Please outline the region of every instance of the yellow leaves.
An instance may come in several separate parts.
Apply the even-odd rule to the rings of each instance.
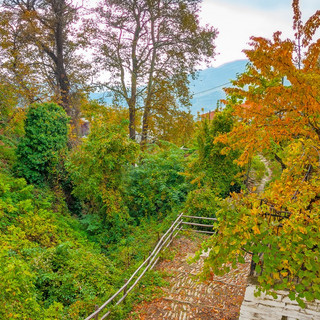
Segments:
[[[280,278],[279,273],[277,272],[273,272],[272,276],[273,274],[273,277],[274,280],[279,280]]]
[[[215,246],[213,249],[214,253],[217,254],[220,252],[220,247],[219,246]]]
[[[254,234],[261,234],[259,227],[256,225],[255,224],[252,228],[252,229],[254,232]]]
[[[222,155],[227,155],[232,149],[230,147],[226,147],[222,149],[221,152]]]
[[[307,234],[307,232],[306,228],[304,228],[300,226],[296,229],[299,229],[297,230],[303,234]]]

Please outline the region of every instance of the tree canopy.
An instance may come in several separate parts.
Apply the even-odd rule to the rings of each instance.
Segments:
[[[1,39],[0,43],[1,69],[1,74],[14,86],[20,97],[20,105],[24,106],[35,101],[43,101],[52,100],[60,104],[75,123],[79,111],[73,100],[75,93],[80,89],[84,89],[88,86],[89,66],[78,53],[84,44],[84,37],[81,37],[79,27],[77,27],[79,16],[79,9],[67,0],[34,0],[30,1],[20,0],[4,0],[0,11],[1,21],[0,27]]]
[[[106,87],[113,92],[115,98],[124,100],[129,109],[129,121],[130,137],[135,140],[137,110],[142,110],[142,126],[141,130],[142,142],[146,140],[150,125],[150,119],[154,113],[159,113],[161,109],[177,109],[181,106],[189,106],[190,93],[188,88],[189,76],[194,73],[198,64],[214,56],[214,42],[217,32],[214,28],[200,27],[198,14],[199,10],[198,1],[183,1],[161,0],[148,1],[132,0],[128,1],[106,0],[97,9],[100,18],[96,38],[99,49],[97,59],[103,70],[111,73]]]

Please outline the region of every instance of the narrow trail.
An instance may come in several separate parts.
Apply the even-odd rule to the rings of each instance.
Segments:
[[[264,163],[267,172],[264,176],[257,187],[256,192],[258,193],[262,193],[264,190],[266,185],[272,178],[272,172],[270,168],[269,163],[267,159],[261,155],[259,155],[260,160]]]
[[[212,275],[210,279],[204,282],[199,282],[196,276],[202,269],[206,255],[205,252],[197,263],[188,264],[186,260],[193,255],[199,248],[201,243],[204,238],[195,236],[193,239],[185,236],[181,236],[175,240],[171,246],[177,253],[172,261],[165,260],[158,264],[156,269],[168,272],[171,275],[166,278],[169,283],[168,287],[162,288],[163,293],[161,297],[150,302],[144,302],[137,306],[127,320],[142,319],[150,319],[155,320],[159,319],[182,320],[194,319],[215,320],[234,320],[238,319],[241,305],[245,292],[250,265],[250,259],[248,258],[245,264],[239,265],[238,269],[231,272],[221,277]]]

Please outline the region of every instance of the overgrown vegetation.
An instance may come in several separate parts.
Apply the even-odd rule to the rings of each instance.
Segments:
[[[190,176],[193,180],[192,183],[202,187],[206,187],[213,191],[217,196],[227,197],[232,191],[239,192],[241,188],[241,167],[234,162],[240,156],[240,151],[236,149],[231,149],[231,145],[220,142],[215,142],[215,140],[219,135],[227,133],[231,131],[234,125],[234,119],[231,108],[228,107],[222,110],[217,109],[214,118],[210,121],[206,119],[199,123],[195,136],[196,135],[194,160],[190,164]]]
[[[184,201],[189,185],[183,182],[184,178],[180,173],[184,171],[184,152],[174,145],[165,143],[151,146],[149,151],[139,154],[139,146],[127,137],[127,121],[119,110],[92,103],[83,111],[91,121],[90,133],[80,145],[71,150],[67,150],[67,118],[64,110],[54,104],[33,104],[27,109],[26,118],[20,117],[16,128],[23,126],[26,130],[10,131],[10,126],[16,118],[8,119],[1,140],[2,150],[9,150],[1,156],[0,186],[1,244],[1,292],[0,299],[3,306],[0,315],[12,319],[82,319],[93,311],[96,304],[101,304],[123,284],[123,279],[128,276],[147,255]],[[149,298],[156,293],[153,285],[163,283],[159,274],[154,273],[145,278],[134,296],[126,300],[126,304],[114,312],[114,317],[122,318],[136,299]],[[139,195],[145,193],[158,204],[151,208],[150,203],[141,201],[138,214],[133,213],[139,202]],[[154,184],[135,184],[141,179],[148,179],[151,172],[157,174]],[[71,197],[78,203],[78,208],[70,206],[67,199]],[[23,175],[28,181],[13,175]]]
[[[244,262],[244,252],[251,254],[256,267],[261,290],[289,289],[291,298],[303,305],[302,299],[320,298],[319,231],[320,226],[319,143],[319,80],[319,42],[312,42],[312,37],[319,26],[318,13],[303,26],[297,0],[293,1],[296,39],[305,53],[296,50],[296,42],[281,39],[277,32],[272,41],[253,37],[253,49],[246,51],[251,64],[228,91],[229,98],[224,109],[217,109],[213,120],[204,120],[195,124],[190,113],[179,109],[179,103],[189,104],[188,73],[193,71],[197,62],[214,55],[213,40],[217,31],[199,27],[197,2],[177,1],[172,6],[163,6],[157,14],[165,11],[165,17],[179,18],[178,24],[188,35],[188,46],[180,47],[172,42],[166,52],[149,52],[145,63],[154,64],[150,72],[135,64],[137,57],[131,56],[136,72],[128,65],[131,77],[130,94],[125,82],[126,76],[115,65],[112,87],[116,94],[114,104],[109,106],[88,100],[84,93],[85,74],[74,68],[76,45],[85,46],[88,38],[77,32],[79,42],[68,41],[68,32],[60,34],[63,48],[53,41],[52,26],[61,18],[70,27],[79,12],[68,3],[57,13],[48,1],[30,2],[7,0],[0,12],[3,21],[0,26],[0,54],[7,57],[1,62],[0,107],[0,263],[0,319],[83,319],[117,290],[153,248],[162,233],[181,210],[193,216],[218,217],[218,233],[210,238],[204,248],[212,248],[204,271],[225,272],[229,263]],[[114,319],[123,319],[136,301],[153,297],[156,293],[155,284],[163,284],[160,273],[146,275],[141,285],[113,314]],[[259,181],[266,173],[258,154],[268,158],[273,167],[273,178],[263,194],[249,193],[244,182],[250,162]],[[147,1],[141,1],[143,16],[154,27],[166,18],[153,15],[156,8]],[[137,49],[135,41],[124,48],[124,54],[134,48],[143,55],[146,41]],[[79,134],[82,122],[90,123],[89,133],[83,138]],[[175,63],[168,69],[161,69],[162,59],[167,56]],[[108,49],[104,47],[104,65],[113,64]],[[124,6],[121,1],[106,1],[103,5],[110,9],[113,2],[118,7]],[[56,48],[64,58],[53,66]],[[129,110],[119,106],[119,95],[126,100]],[[83,33],[90,36],[93,31],[88,20]],[[105,35],[112,36],[116,47],[119,39],[110,29]],[[143,134],[141,144],[136,141],[138,131]],[[125,8],[128,16],[135,12],[130,6]],[[179,61],[183,58],[183,72],[179,74]],[[48,11],[47,23],[43,25],[43,13]],[[160,40],[166,37],[166,29],[161,30]],[[11,26],[15,26],[15,34],[9,33]],[[39,69],[40,61],[46,61],[45,65]],[[24,38],[27,29],[31,37]],[[135,117],[141,114],[141,124]],[[106,12],[100,8],[100,17]],[[141,36],[150,31],[147,27]]]
[[[163,218],[169,213],[178,208],[182,207],[190,187],[183,174],[186,170],[186,161],[184,157],[185,152],[174,145],[162,142],[158,145],[151,145],[142,156],[136,167],[132,167],[128,173],[126,185],[126,202],[129,208],[130,215],[137,218],[142,217],[155,216],[159,218]]]
[[[52,210],[52,203],[64,200],[58,198],[48,189],[40,190],[28,185],[24,179],[18,179],[1,172],[0,208],[1,218],[1,299],[2,304],[1,317],[8,317],[12,319],[61,319],[66,316],[71,319],[78,319],[91,311],[95,301],[102,301],[97,298],[95,292],[100,292],[101,296],[107,296],[117,278],[118,271],[114,267],[112,262],[105,256],[100,254],[100,250],[94,243],[90,243],[81,229],[80,223],[66,212],[62,211],[58,212]]]

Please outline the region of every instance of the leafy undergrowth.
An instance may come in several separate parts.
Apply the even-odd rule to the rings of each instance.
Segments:
[[[0,231],[0,299],[2,306],[0,313],[0,319],[82,319],[94,311],[94,305],[100,305],[121,287],[123,283],[143,260],[154,246],[162,230],[156,220],[142,221],[139,227],[131,226],[131,233],[118,243],[110,247],[107,254],[102,253],[101,247],[88,239],[87,235],[78,219],[71,217],[68,213],[63,201],[56,198],[52,191],[35,189],[32,185],[28,185],[24,179],[17,179],[2,171],[0,175],[0,214],[1,218]],[[114,314],[114,319],[121,319],[125,313],[131,309],[133,303],[149,297],[154,297],[157,293],[157,286],[163,285],[161,274],[157,272],[152,272],[144,277],[138,288]],[[52,210],[53,207],[61,210]],[[166,226],[165,220],[162,226]]]
[[[24,179],[17,179],[1,172],[0,177],[0,213],[1,217],[0,252],[0,300],[3,307],[0,312],[1,318],[18,319],[78,319],[88,313],[95,305],[106,297],[119,276],[119,272],[114,267],[114,263],[105,256],[100,254],[99,248],[94,244],[86,240],[85,234],[81,231],[81,227],[77,220],[61,212],[56,212],[51,209],[52,204],[55,200],[52,194],[36,189],[31,185],[27,185]]]

